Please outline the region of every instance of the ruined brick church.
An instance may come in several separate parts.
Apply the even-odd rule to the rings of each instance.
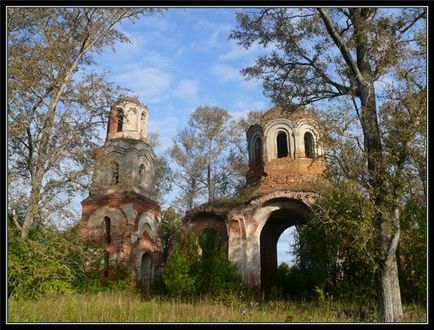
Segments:
[[[226,246],[228,259],[236,264],[244,283],[254,288],[266,288],[277,268],[277,241],[284,230],[291,226],[305,223],[311,206],[318,196],[312,184],[320,179],[325,167],[320,137],[321,130],[314,112],[305,110],[285,111],[276,107],[265,113],[259,122],[249,128],[247,132],[249,167],[246,177],[247,198],[213,205],[203,205],[188,211],[183,221],[183,232],[199,231],[209,227],[215,229]],[[88,197],[82,201],[81,234],[83,238],[91,240],[104,247],[106,272],[111,272],[108,268],[109,261],[128,267],[134,272],[138,286],[147,287],[162,269],[162,247],[159,234],[161,211],[156,199],[157,194],[153,182],[157,158],[147,141],[148,109],[135,98],[122,96],[113,106],[110,114],[105,143],[97,152],[91,188]]]

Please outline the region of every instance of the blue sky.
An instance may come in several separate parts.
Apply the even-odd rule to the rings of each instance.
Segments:
[[[171,8],[165,14],[145,17],[134,24],[124,23],[119,27],[133,42],[118,44],[114,53],[110,49],[95,58],[98,69],[108,71],[108,79],[131,90],[131,94],[136,95],[150,110],[149,131],[159,133],[161,145],[156,152],[161,152],[169,146],[176,132],[185,127],[190,114],[200,105],[214,105],[223,108],[237,118],[252,110],[260,110],[270,107],[270,102],[263,95],[260,83],[256,81],[246,81],[240,73],[240,69],[253,63],[257,56],[266,51],[260,46],[245,50],[236,45],[234,41],[228,39],[230,32],[236,25],[235,14],[238,9],[216,8],[180,9]]]
[[[255,45],[247,50],[238,46],[233,40],[229,40],[229,33],[237,26],[235,15],[240,9],[218,8],[171,8],[164,14],[144,17],[134,24],[129,22],[119,25],[120,30],[131,39],[131,43],[117,43],[115,53],[108,49],[102,54],[95,55],[95,66],[98,71],[106,71],[108,80],[130,90],[130,94],[137,96],[150,110],[149,132],[159,133],[160,145],[155,152],[161,154],[170,146],[175,135],[186,126],[190,114],[200,105],[218,106],[228,111],[233,117],[240,118],[252,110],[263,110],[271,107],[270,101],[264,97],[260,82],[254,81],[246,81],[240,72],[242,68],[253,64],[258,56],[271,50]],[[279,263],[283,261],[291,263],[292,257],[288,252],[292,229],[288,229],[282,236],[278,244],[278,255]]]
[[[150,110],[149,132],[158,133],[161,145],[155,150],[157,154],[162,154],[169,148],[175,135],[186,126],[190,115],[199,105],[218,106],[226,110],[235,118],[240,118],[252,110],[267,110],[273,105],[263,95],[261,83],[255,80],[246,81],[239,71],[243,68],[252,65],[259,55],[269,53],[272,49],[265,49],[256,44],[247,50],[240,47],[229,37],[230,32],[237,27],[235,15],[237,11],[255,9],[219,8],[170,8],[166,13],[144,17],[134,24],[127,22],[117,26],[131,39],[131,43],[117,43],[115,53],[108,49],[101,54],[95,55],[95,68],[99,71],[106,71],[108,80],[130,90],[129,94],[137,96]],[[290,262],[291,257],[288,253],[291,229],[288,229],[278,243],[279,261]],[[381,91],[390,80],[389,76],[384,76],[382,81],[376,82],[377,91]],[[330,102],[322,105],[331,109],[337,104]],[[170,204],[171,199],[169,196],[163,208]],[[398,10],[388,9],[388,13],[394,13]]]

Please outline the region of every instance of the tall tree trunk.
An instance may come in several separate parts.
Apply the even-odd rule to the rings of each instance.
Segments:
[[[27,238],[30,229],[38,212],[38,206],[42,185],[43,178],[46,172],[46,162],[49,142],[54,121],[56,107],[63,89],[63,86],[55,91],[49,105],[42,133],[41,144],[38,152],[38,156],[36,162],[36,170],[34,175],[31,179],[32,185],[28,208],[27,208],[23,224],[21,228],[21,238]]]
[[[398,270],[396,258],[392,258],[389,262],[384,263],[384,266],[377,273],[377,294],[379,318],[379,322],[397,322],[401,321],[403,313],[398,276]]]
[[[403,315],[400,291],[397,260],[396,257],[396,252],[400,234],[399,221],[399,209],[396,207],[394,211],[393,220],[393,230],[391,234],[387,235],[385,230],[381,233],[385,236],[382,240],[388,244],[384,246],[385,262],[377,269],[377,283],[378,297],[379,319],[380,322],[397,322],[401,321]]]
[[[208,202],[210,203],[214,200],[213,191],[211,176],[211,167],[210,163],[208,163],[207,170],[207,177],[208,195]]]
[[[43,178],[47,171],[46,167],[49,149],[49,143],[53,126],[57,106],[62,95],[66,84],[77,67],[78,63],[87,49],[84,49],[77,57],[74,62],[60,74],[59,73],[58,85],[53,87],[53,93],[48,108],[47,113],[42,132],[41,143],[38,151],[38,155],[36,161],[36,168],[35,175],[31,177],[32,187],[29,200],[29,204],[26,212],[23,224],[21,228],[21,238],[27,238],[31,227],[38,212],[38,204],[40,200],[40,195],[42,187]],[[86,46],[86,41],[82,44]]]
[[[188,209],[192,209],[193,207],[194,200],[196,193],[196,179],[194,178],[192,178],[190,187],[190,191],[187,197],[188,198],[187,203],[187,207]]]
[[[374,202],[376,210],[373,222],[376,240],[376,254],[377,266],[376,270],[377,288],[378,318],[380,322],[398,322],[402,317],[402,308],[397,265],[396,260],[396,250],[399,239],[399,213],[394,215],[393,226],[394,230],[390,233],[390,224],[385,214],[388,208],[384,199],[385,194],[383,181],[385,173],[384,168],[381,142],[376,115],[376,109],[374,93],[368,91],[368,93],[362,92],[362,95],[366,95],[366,98],[362,96],[362,113],[363,127],[365,138],[365,145],[368,157],[368,169],[372,190],[371,198]],[[369,89],[373,89],[373,85]]]
[[[385,177],[384,158],[380,130],[377,117],[376,96],[371,69],[368,57],[369,48],[368,43],[368,32],[374,13],[370,8],[351,9],[353,17],[354,31],[356,42],[357,67],[360,74],[357,79],[359,96],[361,103],[361,124],[364,136],[364,144],[367,155],[368,171],[371,188],[371,199],[374,203],[375,211],[373,222],[376,240],[377,280],[378,319],[382,322],[395,322],[400,320],[402,316],[402,311],[396,255],[396,250],[399,239],[399,212],[397,208],[392,218],[392,223],[388,223],[387,211],[388,207],[384,198],[386,194],[384,182]],[[391,233],[390,230],[391,224],[393,228]]]

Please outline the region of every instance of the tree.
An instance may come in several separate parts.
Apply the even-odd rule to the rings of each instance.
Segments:
[[[283,105],[290,103],[304,105],[323,100],[332,100],[343,97],[351,101],[359,121],[363,137],[363,152],[367,181],[364,185],[373,207],[372,226],[375,237],[376,251],[375,267],[379,320],[387,322],[399,321],[402,316],[402,308],[397,270],[396,253],[400,235],[399,218],[399,209],[390,203],[390,191],[386,182],[388,169],[382,136],[382,130],[378,121],[379,108],[377,101],[380,93],[375,83],[384,77],[393,76],[395,69],[414,53],[415,40],[424,39],[426,12],[425,8],[403,9],[397,14],[389,14],[386,9],[368,8],[300,9],[272,8],[250,13],[238,13],[237,18],[240,25],[239,30],[232,32],[231,37],[248,49],[255,41],[264,46],[273,44],[274,48],[270,56],[261,56],[254,66],[244,69],[243,73],[250,78],[258,78],[263,80],[264,93],[269,96],[277,103]]]
[[[373,268],[374,260],[373,237],[371,227],[372,208],[369,201],[353,180],[347,180],[338,184],[326,185],[321,192],[321,198],[312,206],[313,211],[307,224],[300,229],[297,241],[298,248],[296,250],[297,259],[296,266],[305,280],[306,292],[313,292],[314,287],[319,287],[327,293],[337,297],[350,298],[362,302],[371,298],[373,290]]]
[[[173,170],[173,182],[181,189],[181,193],[178,199],[179,204],[184,205],[187,209],[191,209],[195,205],[195,201],[201,188],[199,180],[204,163],[202,146],[199,142],[196,129],[190,126],[189,126],[178,134],[175,138],[172,146],[169,151],[171,159],[177,166],[179,170]]]
[[[89,184],[89,169],[91,151],[95,148],[97,139],[97,129],[119,90],[105,80],[104,75],[90,72],[89,67],[92,62],[92,53],[101,51],[107,47],[114,48],[116,42],[126,42],[129,38],[114,27],[119,23],[127,20],[134,21],[144,14],[152,14],[157,10],[142,8],[8,8],[7,16],[8,32],[8,83],[7,87],[8,125],[8,155],[9,159],[8,178],[10,202],[12,209],[21,204],[26,206],[23,223],[16,222],[22,238],[26,238],[36,217],[46,219],[55,212],[66,211],[71,201],[63,195],[71,197]]]
[[[181,217],[176,211],[174,207],[171,206],[162,212],[160,231],[160,233],[163,249],[163,256],[166,260],[169,254],[169,248],[173,241],[175,237],[175,235],[182,226]]]
[[[200,106],[194,111],[189,120],[188,127],[178,134],[174,140],[174,144],[170,151],[171,156],[173,160],[180,169],[175,177],[175,181],[183,191],[182,197],[187,208],[191,208],[198,197],[198,193],[203,190],[206,190],[208,203],[212,203],[217,198],[225,195],[231,192],[234,188],[233,179],[237,174],[232,169],[229,163],[231,159],[230,149],[234,142],[236,134],[228,112],[222,109],[217,107]]]
[[[199,232],[192,232],[187,235],[180,235],[175,242],[173,250],[169,258],[165,269],[161,276],[167,292],[172,295],[184,295],[192,296],[196,294],[204,295],[209,294],[215,296],[231,292],[235,292],[239,287],[241,280],[236,265],[228,260],[226,254],[226,246],[222,243],[218,234],[213,228],[206,228]]]

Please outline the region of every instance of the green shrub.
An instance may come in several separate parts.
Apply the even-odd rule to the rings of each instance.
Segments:
[[[170,295],[192,295],[196,292],[197,284],[197,277],[192,272],[192,262],[187,256],[183,254],[179,248],[175,248],[175,249],[169,261],[166,266],[165,270],[162,276],[163,281]]]
[[[225,250],[226,247],[222,245],[217,233],[212,229],[206,229],[198,234],[192,233],[187,237],[178,241],[162,275],[162,280],[165,286],[167,293],[171,295],[180,295],[191,296],[199,294],[204,295],[210,294],[215,295],[223,295],[236,290],[240,287],[241,282],[239,274],[235,264],[228,261]]]
[[[97,247],[90,242],[84,242],[79,238],[76,226],[62,232],[55,229],[39,225],[37,229],[32,229],[28,239],[21,239],[13,225],[8,225],[8,296],[16,299],[27,298],[36,298],[53,294],[66,294],[74,291],[94,293],[107,290],[128,288],[132,283],[132,274],[117,265],[111,265],[111,280],[107,282],[103,277],[103,249]]]
[[[310,219],[306,225],[300,226],[297,240],[296,259],[296,264],[289,269],[283,268],[278,270],[274,285],[279,289],[279,293],[285,297],[315,298],[327,296],[356,299],[372,299],[375,295],[375,291],[373,266],[371,262],[373,254],[373,240],[371,226],[372,211],[368,201],[357,188],[349,184],[345,186],[339,186],[329,187],[313,207]]]
[[[420,200],[413,198],[404,205],[401,217],[401,235],[397,253],[400,286],[403,302],[410,303],[421,303],[426,304],[427,294],[427,212],[425,200]]]
[[[33,234],[33,239],[21,239],[9,230],[8,245],[8,296],[16,298],[37,298],[47,294],[60,293],[67,293],[73,291],[74,271],[67,265],[68,251],[62,249],[62,241],[56,238],[54,234],[48,230],[44,230],[44,232],[37,235]]]

